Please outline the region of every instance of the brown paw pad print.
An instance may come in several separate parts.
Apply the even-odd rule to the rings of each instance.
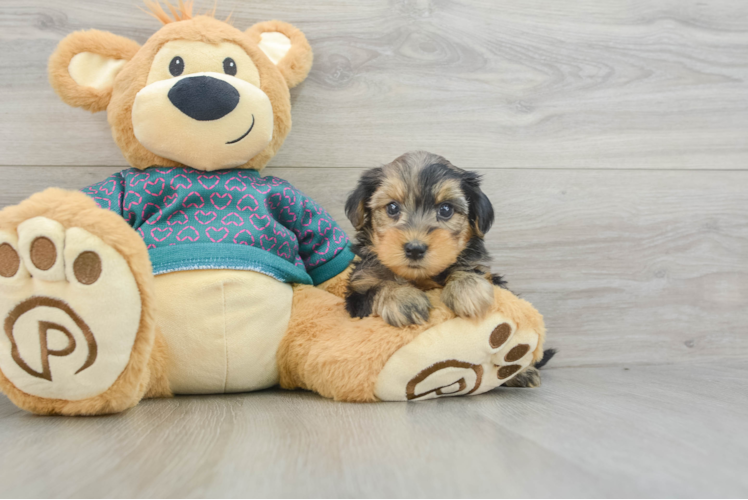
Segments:
[[[433,394],[437,396],[445,396],[461,394],[466,395],[473,393],[480,387],[484,371],[482,366],[463,361],[453,360],[446,360],[437,363],[423,370],[411,380],[409,382],[406,387],[406,396],[408,400],[418,399]],[[420,391],[418,386],[425,382],[431,377],[440,377],[441,370],[454,369],[460,369],[460,371],[451,370],[451,377],[447,377],[446,383],[442,382],[436,387]],[[463,392],[469,388],[469,392]]]
[[[492,332],[489,338],[489,343],[492,349],[497,349],[504,345],[510,337],[512,333],[512,327],[507,323],[502,323],[495,328]]]

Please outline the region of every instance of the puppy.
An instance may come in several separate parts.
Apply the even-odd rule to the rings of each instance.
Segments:
[[[500,276],[491,275],[488,267],[489,257],[482,239],[494,221],[493,208],[487,196],[480,190],[480,175],[456,167],[443,157],[421,151],[406,153],[387,165],[366,171],[346,202],[345,212],[358,234],[354,250],[360,258],[351,274],[346,297],[346,308],[352,317],[365,317],[374,314],[381,316],[388,324],[399,326],[422,323],[429,319],[430,302],[424,290],[442,288],[442,301],[460,317],[477,317],[486,313],[494,301],[493,285],[505,285]]]

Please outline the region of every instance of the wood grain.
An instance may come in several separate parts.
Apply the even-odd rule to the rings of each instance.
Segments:
[[[354,2],[322,0],[299,7],[298,1],[221,0],[218,15],[232,14],[233,23],[242,29],[259,20],[278,18],[297,24],[308,36],[315,51],[315,65],[307,82],[293,91],[295,129],[272,165],[295,167],[360,167],[377,165],[409,149],[432,149],[460,163],[488,168],[522,168],[745,169],[748,145],[748,3],[735,0],[581,1],[414,0]],[[52,92],[46,78],[46,61],[60,39],[74,30],[93,28],[109,30],[143,43],[159,26],[130,0],[79,0],[73,3],[50,0],[4,0],[0,12],[0,165],[125,165],[124,159],[112,141],[105,117],[65,107]]]
[[[487,245],[494,258],[494,271],[505,275],[512,290],[529,300],[544,314],[549,331],[549,345],[560,349],[555,366],[654,364],[732,358],[745,359],[748,355],[748,228],[748,192],[745,172],[689,171],[622,171],[498,170],[482,170],[485,190],[494,204],[497,220],[487,237]],[[74,189],[97,182],[119,169],[111,167],[7,167],[0,170],[0,199],[3,205],[17,203],[30,194],[51,185]],[[284,178],[324,205],[351,235],[352,229],[343,212],[344,201],[362,171],[358,169],[317,169],[269,168],[263,173]]]
[[[660,367],[548,369],[541,389],[499,389],[477,397],[444,399],[417,403],[365,404],[336,403],[305,392],[266,391],[245,395],[193,397],[146,401],[126,413],[108,417],[76,418],[35,417],[17,410],[0,395],[0,493],[4,497],[503,497],[744,497],[748,492],[748,481],[741,466],[748,461],[748,438],[742,429],[748,416],[748,370],[744,362],[717,365],[689,364]]]

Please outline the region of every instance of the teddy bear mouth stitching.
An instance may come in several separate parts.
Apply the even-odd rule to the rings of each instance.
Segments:
[[[245,138],[252,130],[254,126],[255,122],[255,119],[253,114],[252,116],[252,122],[249,128],[243,135],[236,139],[232,141],[226,142],[226,144],[233,144],[238,142]]]

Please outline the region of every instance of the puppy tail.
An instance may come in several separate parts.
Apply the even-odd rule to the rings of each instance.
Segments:
[[[544,366],[553,358],[557,351],[557,350],[552,348],[550,349],[546,349],[543,353],[543,357],[534,365],[536,369],[540,369]]]

